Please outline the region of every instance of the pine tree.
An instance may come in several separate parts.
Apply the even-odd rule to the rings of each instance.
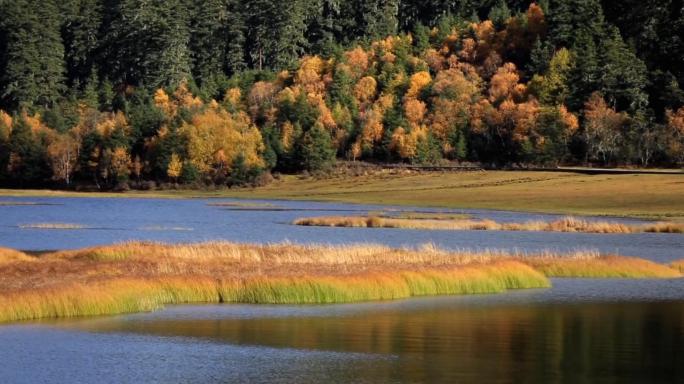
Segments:
[[[648,97],[644,90],[647,83],[646,66],[624,42],[617,28],[611,27],[601,45],[601,59],[602,63],[601,74],[601,91],[605,96],[611,106],[619,111],[628,110],[633,113],[644,110],[648,103]]]
[[[190,78],[191,69],[188,45],[189,39],[188,10],[184,0],[157,0],[149,1],[127,0],[117,0],[106,10],[111,20],[105,23],[106,47],[106,58],[109,70],[109,78],[116,83],[143,85],[152,89],[164,86],[176,87],[182,80]]]
[[[570,92],[568,103],[570,109],[576,111],[580,109],[588,99],[590,95],[598,89],[601,75],[600,71],[601,67],[596,45],[592,37],[583,33],[577,36],[574,50],[575,56],[575,65],[569,76]]]
[[[306,29],[305,0],[296,0],[285,2],[270,0],[256,0],[245,3],[244,14],[249,15],[247,19],[248,41],[247,51],[253,67],[259,70],[268,69],[275,70],[284,68],[293,63],[299,56],[303,54],[308,43],[305,35]]]
[[[327,54],[331,53],[338,40],[342,30],[338,21],[341,13],[341,4],[345,1],[341,0],[316,0],[311,2],[310,11],[313,16],[307,29],[308,40],[312,53],[321,54]]]
[[[335,151],[332,147],[329,133],[319,124],[315,125],[303,135],[302,139],[298,142],[298,146],[296,151],[299,164],[301,168],[310,172],[316,172],[328,170],[333,165],[335,158]]]
[[[510,10],[505,0],[501,0],[493,7],[492,7],[488,15],[488,19],[492,21],[497,29],[501,29],[505,26],[506,22],[512,15]]]
[[[78,83],[84,87],[89,85],[88,81],[96,66],[95,62],[98,58],[98,49],[100,45],[100,31],[102,20],[102,1],[96,0],[67,1],[62,31],[62,35],[65,47],[66,73],[70,85]],[[92,87],[98,87],[99,83],[94,83]]]
[[[238,0],[227,0],[226,37],[227,43],[224,61],[224,68],[227,74],[231,75],[244,70],[247,66],[245,59],[246,42],[245,38],[246,28],[241,6],[242,3]]]
[[[13,109],[38,106],[49,108],[57,102],[61,92],[65,90],[64,79],[64,47],[61,40],[59,11],[55,1],[18,0],[5,3],[0,10],[0,27],[4,32],[6,41],[5,66],[3,73],[0,73],[0,96],[2,104]]]
[[[601,6],[598,0],[551,0],[549,6],[548,22],[549,24],[549,34],[557,46],[564,46],[570,48],[575,48],[579,37],[588,37],[593,39],[596,44],[601,38],[603,34],[604,24],[604,18]]]
[[[527,66],[527,70],[530,75],[537,74],[543,74],[548,70],[549,64],[554,53],[553,46],[548,41],[542,42],[541,39],[537,38],[530,54],[530,60]]]
[[[398,29],[399,0],[364,0],[359,5],[362,15],[363,30],[362,33],[364,38],[373,39],[381,39],[397,33]]]
[[[204,89],[208,95],[214,96],[217,90],[217,80],[223,73],[225,67],[224,58],[226,54],[228,41],[227,30],[228,12],[225,0],[192,0],[190,27],[191,35],[189,43],[189,48],[192,65],[192,75],[197,84]]]

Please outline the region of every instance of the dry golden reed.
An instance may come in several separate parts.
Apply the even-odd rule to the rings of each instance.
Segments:
[[[36,259],[29,256],[22,252],[7,248],[0,248],[0,265],[18,262],[30,262]]]
[[[504,292],[509,289],[549,287],[548,276],[617,277],[678,277],[682,274],[674,269],[644,260],[614,256],[605,257],[593,252],[578,252],[566,255],[509,253],[497,251],[445,251],[427,244],[417,249],[395,249],[378,245],[331,246],[282,244],[261,245],[239,244],[223,242],[173,245],[136,242],[45,254],[38,258],[8,249],[0,249],[0,321],[107,314],[154,310],[168,304],[206,302],[271,303],[275,304],[328,303],[395,299],[415,296]]]
[[[684,223],[660,223],[640,225],[629,225],[617,222],[595,221],[584,220],[573,217],[565,217],[561,219],[549,222],[543,221],[531,221],[520,223],[499,223],[492,220],[455,219],[447,218],[415,219],[399,217],[359,216],[330,216],[326,217],[297,218],[292,224],[304,226],[350,227],[363,228],[395,228],[437,230],[484,230],[517,231],[573,232],[609,234],[621,234],[646,232],[669,233],[684,233]]]

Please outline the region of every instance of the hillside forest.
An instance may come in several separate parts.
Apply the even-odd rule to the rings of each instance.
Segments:
[[[0,0],[0,185],[12,187],[89,187],[105,189],[149,186],[155,183],[232,186],[267,182],[271,173],[325,172],[338,160],[384,163],[441,164],[473,163],[496,167],[579,165],[607,166],[678,167],[684,163],[684,6],[681,0],[636,1],[552,0],[533,2],[521,0],[286,0]]]

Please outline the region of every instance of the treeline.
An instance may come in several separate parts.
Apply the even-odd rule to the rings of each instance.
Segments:
[[[593,0],[521,1],[457,1],[275,0],[145,1],[122,0],[0,1],[0,184],[17,186],[86,183],[105,188],[152,181],[230,185],[265,181],[269,171],[321,171],[338,159],[392,162],[437,163],[444,161],[469,161],[500,165],[582,163],[676,166],[684,161],[684,41],[684,11],[681,1],[615,2]]]

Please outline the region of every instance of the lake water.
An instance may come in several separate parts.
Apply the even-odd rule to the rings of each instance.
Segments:
[[[422,382],[507,383],[684,383],[684,279],[648,280],[554,279],[552,289],[514,291],[499,295],[422,298],[398,301],[316,306],[228,305],[173,306],[155,313],[18,323],[0,326],[0,383],[418,383]],[[236,210],[206,205],[230,200],[4,198],[0,201],[43,203],[35,206],[0,206],[0,246],[31,250],[74,248],[130,240],[153,240],[171,242],[222,240],[249,242],[351,243],[370,242],[402,247],[431,242],[445,248],[552,250],[591,249],[643,257],[662,262],[684,257],[684,236],[661,234],[602,235],[521,232],[470,232],[296,227],[289,224],[294,218],[315,215],[360,214],[392,207],[272,201],[269,210]],[[457,211],[500,221],[520,221],[555,218],[550,216],[488,211]],[[20,228],[35,223],[72,223],[92,228],[80,230],[45,230]]]
[[[427,209],[307,202],[261,201],[255,203],[270,204],[260,209],[245,209],[238,207],[220,207],[208,205],[236,201],[224,199],[192,199],[186,200],[146,199],[64,198],[1,198],[3,202],[39,203],[45,205],[0,206],[0,245],[25,250],[49,250],[74,248],[132,240],[152,240],[168,242],[193,242],[215,240],[225,240],[254,243],[290,241],[300,243],[346,244],[351,243],[379,243],[397,247],[404,246],[414,247],[426,243],[432,243],[447,249],[514,249],[533,252],[542,250],[567,251],[579,249],[595,249],[602,252],[641,257],[661,262],[684,258],[684,236],[669,234],[614,234],[608,235],[572,233],[475,231],[444,231],[389,229],[306,227],[290,225],[293,220],[300,217],[334,215],[364,215],[370,212],[384,210],[394,213],[404,210],[411,211]],[[554,220],[560,216],[481,210],[426,210],[431,211],[469,213],[475,218],[486,218],[501,222],[522,222],[530,220]],[[63,223],[83,225],[91,229],[67,230],[19,228],[37,223]],[[593,218],[599,220],[630,222],[635,220],[611,218]]]

